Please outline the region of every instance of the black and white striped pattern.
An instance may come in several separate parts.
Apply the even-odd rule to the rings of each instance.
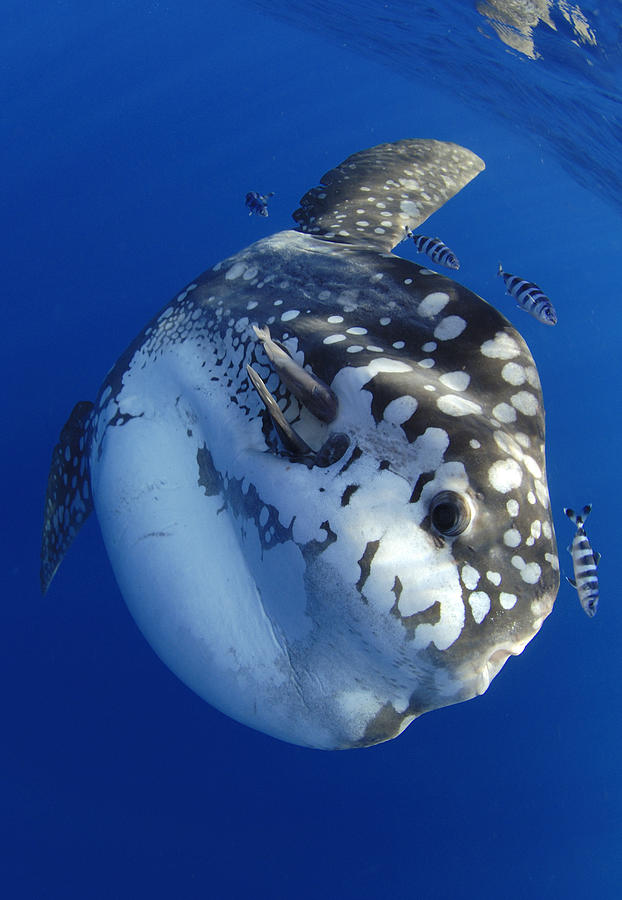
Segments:
[[[599,598],[599,590],[597,568],[600,558],[600,554],[592,549],[584,529],[584,523],[591,510],[591,505],[586,505],[578,515],[572,508],[564,508],[565,514],[578,526],[572,542],[568,549],[573,559],[574,579],[568,578],[569,583],[574,586],[577,590],[582,607],[588,616],[592,617],[596,614]]]
[[[448,268],[456,270],[460,269],[460,263],[455,255],[440,239],[418,234],[408,231],[406,236],[412,239],[418,252],[425,254],[435,262]]]
[[[503,278],[507,291],[517,302],[519,307],[530,314],[544,324],[551,325],[557,324],[557,314],[550,300],[537,285],[512,274],[503,271],[501,263],[499,263],[497,275]]]

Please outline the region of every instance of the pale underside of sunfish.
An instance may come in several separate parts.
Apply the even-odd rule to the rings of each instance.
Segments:
[[[84,520],[94,507],[118,584],[139,627],[158,655],[194,691],[232,718],[283,740],[319,749],[361,747],[394,738],[419,714],[482,694],[509,656],[521,653],[552,609],[558,586],[558,562],[545,473],[543,404],[537,370],[524,340],[501,314],[459,283],[394,255],[390,250],[485,167],[479,157],[458,145],[430,140],[405,140],[359,152],[325,175],[293,215],[298,227],[260,240],[196,278],[147,325],[106,376],[95,403],[77,403],[54,451],[46,498],[41,577],[44,592]]]

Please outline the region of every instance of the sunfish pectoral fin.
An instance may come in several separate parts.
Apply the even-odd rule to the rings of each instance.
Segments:
[[[42,535],[40,581],[42,593],[45,594],[67,550],[93,508],[88,461],[87,431],[94,404],[88,400],[77,403],[61,432],[58,444],[54,449],[48,478]]]

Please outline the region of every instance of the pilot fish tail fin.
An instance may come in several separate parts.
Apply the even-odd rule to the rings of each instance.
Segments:
[[[93,407],[89,400],[77,403],[61,432],[60,439],[53,452],[46,493],[42,538],[40,580],[42,593],[45,594],[67,550],[93,508],[87,450],[87,432]]]
[[[593,506],[589,504],[583,507],[580,513],[575,512],[575,510],[571,508],[564,508],[564,512],[571,521],[579,527],[583,526]]]

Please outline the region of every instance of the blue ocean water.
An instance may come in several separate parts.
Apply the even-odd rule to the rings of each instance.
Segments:
[[[247,897],[270,898],[618,897],[622,868],[621,702],[617,522],[620,488],[619,310],[621,81],[620,3],[460,3],[242,2],[180,3],[5,0],[2,37],[4,318],[3,343],[4,598],[0,631],[3,697],[0,889],[9,898]],[[198,699],[163,666],[138,632],[117,589],[94,518],[85,525],[44,600],[39,596],[38,559],[44,494],[51,449],[75,400],[94,397],[104,374],[143,324],[192,276],[263,235],[291,226],[291,212],[321,174],[358,149],[403,137],[430,137],[462,143],[486,159],[487,171],[434,216],[434,228],[461,257],[460,281],[500,307],[525,336],[540,370],[547,412],[548,475],[563,571],[569,575],[572,528],[561,507],[593,502],[589,536],[601,553],[601,607],[593,621],[585,616],[570,585],[562,584],[554,611],[520,657],[510,660],[483,697],[421,717],[397,740],[367,750],[327,753],[289,746],[237,724]],[[497,261],[541,284],[557,306],[560,322],[550,330],[515,308],[496,278]],[[269,219],[249,218],[242,199],[247,190],[275,191]]]

